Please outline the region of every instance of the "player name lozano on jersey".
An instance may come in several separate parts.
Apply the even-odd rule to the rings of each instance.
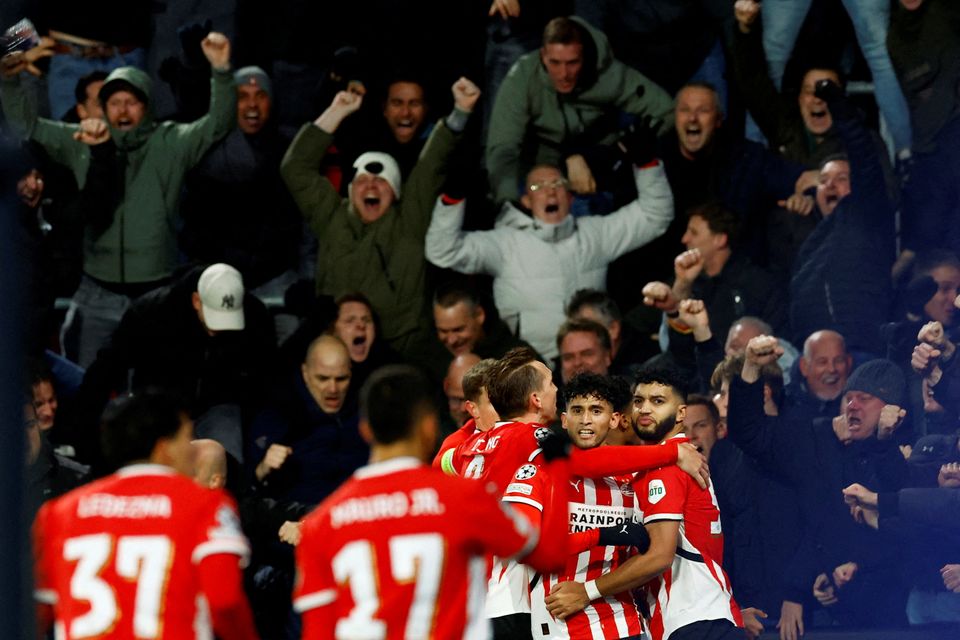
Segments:
[[[150,495],[121,496],[109,494],[100,493],[84,497],[78,502],[77,513],[78,518],[91,518],[95,517],[136,519],[153,518],[170,518],[172,513],[172,504],[169,497],[161,494]]]

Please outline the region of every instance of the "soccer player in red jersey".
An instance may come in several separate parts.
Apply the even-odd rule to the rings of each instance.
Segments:
[[[499,494],[482,484],[448,476],[423,464],[433,451],[437,427],[437,417],[428,384],[421,374],[407,366],[380,368],[366,383],[361,394],[361,432],[371,444],[371,461],[307,517],[296,553],[298,573],[293,605],[302,615],[304,639],[325,638],[488,638],[490,625],[482,613],[489,569],[487,556],[518,557],[543,571],[559,570],[565,561],[564,547],[554,542],[567,531],[564,485],[569,477],[565,457],[545,463],[556,483],[545,506],[543,527],[539,531],[508,506],[499,503]]]
[[[555,583],[572,580],[582,582],[593,581],[619,566],[632,554],[634,544],[646,549],[647,540],[631,484],[632,476],[593,478],[572,476],[566,488],[569,508],[569,532],[579,539],[562,573],[538,576],[531,591],[531,628],[534,638],[586,640],[601,639],[639,638],[643,628],[641,616],[631,593],[627,591],[591,601],[584,609],[562,620],[555,619],[546,609],[545,598]],[[622,379],[586,373],[573,377],[565,386],[566,410],[562,416],[563,427],[578,449],[591,449],[603,445],[609,434],[616,431],[624,418],[621,411],[629,405],[631,394],[629,385]],[[507,488],[503,499],[536,524],[541,518],[543,489],[549,487],[548,473],[531,465],[522,466]]]
[[[464,400],[464,408],[471,417],[462,427],[445,438],[432,462],[433,468],[442,469],[449,474],[456,475],[451,469],[443,469],[444,453],[454,450],[463,442],[475,434],[481,432],[489,431],[495,425],[499,418],[489,399],[486,387],[486,377],[492,366],[496,363],[496,359],[488,358],[479,361],[463,375],[461,384]]]
[[[649,552],[631,558],[618,568],[586,584],[571,581],[557,585],[547,600],[548,609],[557,617],[566,618],[600,595],[616,594],[645,584],[652,612],[650,630],[654,640],[673,639],[743,640],[744,634],[741,612],[734,599],[729,581],[722,568],[723,542],[719,511],[712,488],[703,488],[675,466],[666,466],[637,477],[634,483],[641,503],[643,518],[650,540]],[[648,446],[668,441],[684,442],[685,393],[683,381],[675,370],[649,367],[638,372],[633,399],[633,423],[638,435]]]
[[[476,434],[443,456],[443,468],[464,477],[482,480],[493,484],[502,493],[519,468],[527,464],[538,464],[540,442],[550,431],[547,425],[555,419],[557,390],[548,367],[538,360],[536,352],[529,348],[520,347],[511,350],[492,367],[487,376],[488,392],[493,407],[503,419],[489,431]],[[672,444],[662,447],[607,447],[588,450],[572,449],[570,464],[572,473],[586,477],[598,477],[630,473],[677,462],[706,485],[706,460],[692,446]],[[530,636],[530,602],[525,568],[514,562],[496,562],[492,573],[486,606],[487,615],[493,620],[494,637],[512,640]]]
[[[194,458],[192,423],[174,398],[160,391],[146,391],[114,401],[105,411],[102,429],[103,450],[109,462],[122,467],[115,473],[45,504],[34,523],[34,546],[36,557],[36,597],[40,604],[41,628],[47,628],[53,617],[57,638],[114,638],[197,639],[217,636],[225,640],[257,638],[252,617],[243,591],[240,565],[250,554],[232,499],[223,491],[203,488],[192,481]]]

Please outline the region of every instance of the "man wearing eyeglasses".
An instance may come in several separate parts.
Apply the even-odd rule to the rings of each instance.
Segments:
[[[581,288],[605,289],[607,265],[624,253],[641,247],[664,233],[673,217],[673,197],[661,163],[656,158],[655,132],[646,127],[640,127],[620,144],[625,158],[633,164],[633,174],[638,195],[636,199],[609,215],[576,218],[569,213],[574,196],[565,177],[556,166],[538,165],[527,174],[524,192],[520,199],[521,210],[508,201],[504,206],[493,230],[463,232],[464,201],[446,193],[437,201],[426,237],[425,251],[427,259],[436,266],[466,273],[484,273],[494,276],[493,291],[496,304],[504,318],[518,322],[519,336],[547,358],[557,357],[556,332],[565,319],[564,303]]]

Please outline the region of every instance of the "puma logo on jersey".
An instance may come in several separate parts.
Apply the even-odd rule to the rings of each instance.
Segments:
[[[569,480],[570,485],[576,490],[579,491],[580,489],[579,485],[581,481],[582,480],[578,479],[576,480]]]

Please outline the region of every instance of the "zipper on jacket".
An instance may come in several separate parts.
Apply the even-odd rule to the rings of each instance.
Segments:
[[[390,274],[386,258],[379,244],[374,243],[384,275],[391,292],[396,293],[396,286]]]

